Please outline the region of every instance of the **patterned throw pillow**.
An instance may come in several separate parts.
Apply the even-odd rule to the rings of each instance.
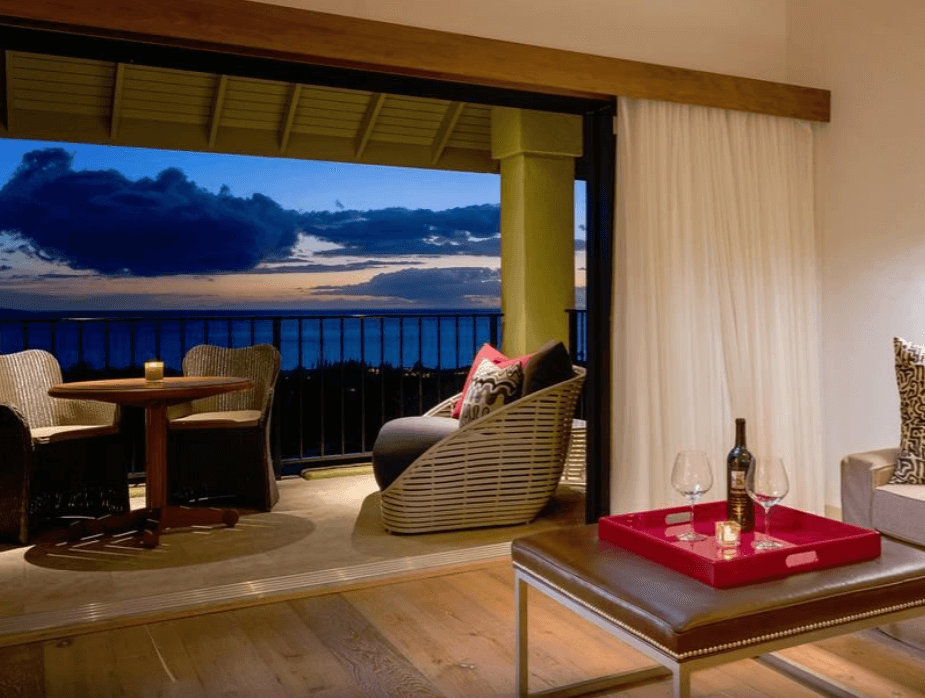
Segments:
[[[505,367],[517,362],[526,370],[526,365],[531,356],[530,354],[514,358],[509,358],[486,342],[480,349],[474,358],[459,398],[456,402],[452,410],[451,416],[458,419],[461,413],[462,405],[469,387],[476,371],[483,360],[487,359],[497,366]]]
[[[497,366],[489,360],[483,360],[478,366],[463,400],[459,421],[460,428],[474,420],[486,415],[515,400],[520,397],[523,380],[523,370],[519,362],[503,367]]]
[[[894,338],[895,365],[897,385],[899,390],[901,421],[901,436],[897,466],[890,480],[890,484],[925,484],[925,347],[915,345],[898,338]]]

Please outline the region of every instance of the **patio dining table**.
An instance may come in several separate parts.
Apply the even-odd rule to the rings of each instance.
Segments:
[[[205,377],[166,377],[159,381],[147,381],[142,378],[116,379],[63,383],[51,387],[47,393],[54,398],[89,399],[145,408],[145,431],[146,507],[122,515],[102,517],[82,525],[78,530],[81,536],[135,529],[142,531],[142,544],[146,547],[157,547],[160,537],[167,529],[223,523],[228,526],[235,526],[239,515],[234,509],[196,508],[169,505],[167,488],[167,408],[172,405],[227,392],[254,388],[253,382],[246,378],[209,376]]]

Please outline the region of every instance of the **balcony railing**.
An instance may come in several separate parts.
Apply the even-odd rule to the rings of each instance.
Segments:
[[[281,473],[293,473],[311,465],[367,458],[380,426],[391,418],[420,413],[461,389],[475,352],[486,342],[499,345],[501,328],[500,313],[461,313],[338,315],[238,315],[198,317],[158,316],[105,318],[30,318],[0,320],[0,354],[38,347],[50,351],[60,361],[66,381],[141,375],[145,359],[162,358],[167,375],[180,375],[182,358],[190,347],[205,343],[231,347],[262,343],[274,344],[281,353],[281,373],[277,384],[272,423],[274,458]],[[128,422],[141,420],[129,410]]]
[[[436,313],[410,314],[399,313],[363,314],[180,316],[160,314],[135,317],[66,318],[32,317],[0,320],[0,354],[38,347],[50,351],[60,362],[66,381],[141,376],[145,359],[163,359],[167,375],[180,375],[182,358],[190,347],[205,343],[233,347],[269,342],[281,352],[281,373],[277,384],[272,421],[272,448],[278,472],[291,475],[306,467],[366,460],[380,427],[389,419],[421,413],[461,389],[476,351],[487,342],[499,347],[501,339],[501,314],[496,312]],[[570,311],[570,330],[574,361],[583,365],[586,352],[585,311]],[[125,427],[142,436],[142,415],[128,408]]]

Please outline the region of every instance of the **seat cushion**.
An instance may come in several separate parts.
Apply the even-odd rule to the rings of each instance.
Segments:
[[[190,414],[186,416],[169,420],[169,428],[176,430],[229,428],[245,428],[258,426],[261,415],[260,410],[236,410],[232,411],[206,412]]]
[[[375,478],[381,490],[386,489],[415,460],[431,447],[447,436],[458,430],[459,420],[448,417],[433,417],[415,416],[392,420],[383,425],[373,447],[372,461]]]
[[[118,431],[117,425],[78,425],[38,427],[30,429],[31,437],[33,442],[42,444],[84,438],[114,434]]]
[[[888,484],[875,489],[873,495],[871,519],[873,528],[883,533],[925,547],[925,485]]]

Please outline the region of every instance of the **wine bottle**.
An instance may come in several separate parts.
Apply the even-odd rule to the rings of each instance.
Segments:
[[[745,419],[737,417],[735,445],[729,453],[727,459],[727,518],[740,524],[742,532],[751,532],[754,528],[754,504],[747,494],[746,487],[746,476],[753,457],[746,447],[745,426]]]

